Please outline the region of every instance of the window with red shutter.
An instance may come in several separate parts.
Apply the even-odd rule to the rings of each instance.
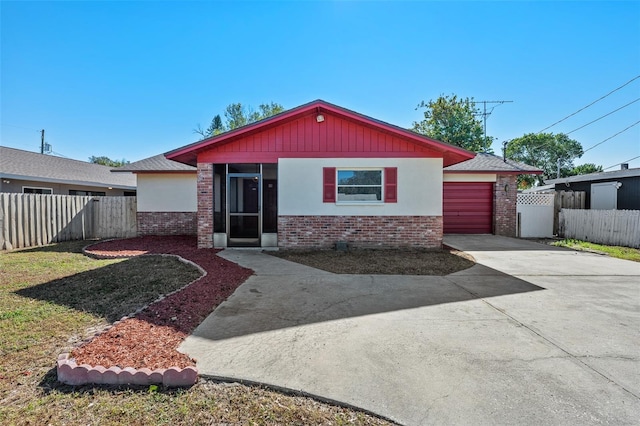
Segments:
[[[389,167],[384,169],[384,184],[385,188],[384,197],[384,201],[388,203],[397,203],[397,167]]]
[[[328,203],[332,203],[336,201],[336,167],[323,167],[323,202]]]

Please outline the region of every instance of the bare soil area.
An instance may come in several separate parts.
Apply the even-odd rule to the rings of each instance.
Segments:
[[[353,249],[347,251],[325,250],[284,250],[268,252],[270,254],[291,261],[338,274],[370,274],[393,275],[435,275],[440,276],[447,275],[468,268],[476,264],[471,256],[455,250],[385,249]]]

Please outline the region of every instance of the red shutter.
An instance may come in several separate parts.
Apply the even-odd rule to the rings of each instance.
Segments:
[[[323,202],[327,203],[331,203],[336,202],[336,167],[323,167]]]
[[[384,201],[388,203],[397,203],[397,167],[389,167],[384,169],[384,188],[385,186],[384,195]]]

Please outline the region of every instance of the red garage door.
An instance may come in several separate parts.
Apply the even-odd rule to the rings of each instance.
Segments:
[[[443,191],[443,211],[444,233],[492,233],[493,203],[493,183],[481,182],[444,182]]]

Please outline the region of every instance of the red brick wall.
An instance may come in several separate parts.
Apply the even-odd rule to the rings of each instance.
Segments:
[[[213,204],[214,196],[213,192],[214,188],[213,183],[213,164],[207,163],[197,163],[197,226],[198,248],[213,248],[213,242],[214,225],[213,221]]]
[[[137,222],[137,235],[195,235],[197,232],[196,212],[137,212],[136,218]]]
[[[516,175],[498,175],[495,185],[494,198],[494,234],[499,235],[512,237],[516,237],[516,212],[517,192]]]
[[[410,247],[439,248],[442,244],[442,216],[278,216],[278,246],[282,248],[332,248],[337,241],[345,241],[352,247]]]

